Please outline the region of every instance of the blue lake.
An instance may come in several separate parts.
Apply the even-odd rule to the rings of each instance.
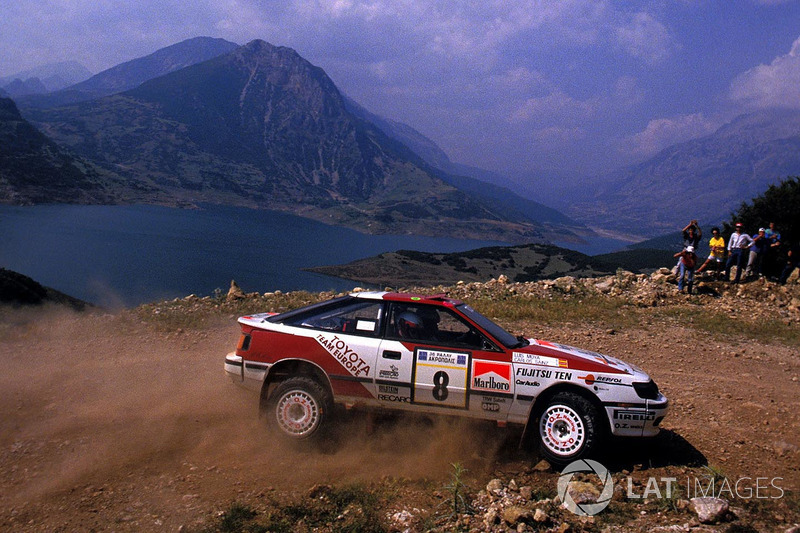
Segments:
[[[305,272],[301,268],[342,263],[398,249],[438,252],[452,252],[503,244],[498,242],[394,235],[368,235],[278,212],[214,206],[196,210],[177,209],[154,206],[97,206],[47,205],[31,207],[0,206],[0,266],[29,276],[41,283],[68,294],[102,306],[119,307],[195,294],[210,295],[217,289],[227,290],[233,278],[247,292],[306,290],[351,290],[356,282]]]

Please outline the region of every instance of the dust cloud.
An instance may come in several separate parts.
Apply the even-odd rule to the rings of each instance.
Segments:
[[[489,424],[446,418],[431,420],[406,416],[372,419],[356,412],[342,413],[330,440],[314,447],[288,444],[271,434],[257,414],[258,396],[229,383],[223,372],[223,359],[239,337],[235,322],[198,333],[160,333],[145,325],[126,322],[115,316],[81,315],[51,311],[28,317],[0,339],[0,360],[6,370],[0,380],[0,506],[7,508],[89,487],[113,487],[120,484],[149,486],[167,492],[177,483],[195,479],[197,472],[210,473],[191,487],[206,500],[229,496],[242,488],[303,489],[318,483],[367,482],[385,477],[446,480],[454,462],[461,463],[475,472],[491,470],[498,451],[508,446],[504,434]]]

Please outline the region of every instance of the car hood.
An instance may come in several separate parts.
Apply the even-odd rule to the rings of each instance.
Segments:
[[[536,339],[529,339],[529,345],[514,350],[514,362],[534,364],[544,366],[551,366],[579,370],[610,373],[641,374],[646,375],[640,368],[614,357],[575,347],[558,343]]]

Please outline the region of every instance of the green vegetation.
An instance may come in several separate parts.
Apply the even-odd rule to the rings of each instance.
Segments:
[[[775,222],[778,230],[782,235],[784,243],[800,239],[800,177],[790,177],[778,184],[770,186],[765,192],[748,203],[743,203],[733,215],[730,221],[725,223],[723,233],[732,234],[735,223],[740,222],[744,225],[746,231],[752,234],[760,227],[768,227],[770,222]]]
[[[218,532],[223,533],[260,533],[265,532],[284,533],[317,531],[321,528],[332,533],[382,533],[387,531],[381,511],[381,500],[374,488],[369,488],[359,485],[349,485],[341,487],[318,485],[311,489],[306,497],[285,500],[281,498],[270,498],[263,512],[237,502],[220,516],[216,524],[204,530],[204,533]]]
[[[464,482],[464,477],[467,471],[460,463],[451,463],[453,470],[450,475],[451,477],[450,481],[444,488],[450,494],[447,503],[450,509],[450,517],[456,517],[460,514],[468,513],[472,512],[471,506],[468,500],[467,487]]]
[[[622,300],[609,298],[599,295],[590,295],[579,297],[544,299],[534,296],[516,296],[509,293],[492,299],[484,298],[468,300],[469,306],[501,323],[528,322],[544,325],[560,325],[566,323],[589,323],[603,327],[620,329],[627,327],[633,327],[641,322],[634,307],[627,304]]]
[[[402,250],[355,261],[345,265],[317,267],[308,270],[377,285],[427,285],[450,284],[458,282],[486,281],[504,275],[515,283],[555,278],[567,275],[586,277],[611,274],[620,266],[611,260],[600,260],[575,251],[546,244],[533,243],[523,245],[503,247],[487,247],[456,253],[432,253]]]

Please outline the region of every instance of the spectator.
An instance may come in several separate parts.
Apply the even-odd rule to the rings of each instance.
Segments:
[[[735,265],[737,267],[734,283],[739,283],[745,262],[745,252],[752,243],[751,237],[747,234],[743,232],[743,227],[742,223],[736,223],[735,227],[735,231],[730,237],[728,243],[728,260],[726,264],[725,279],[729,281],[731,267]]]
[[[765,235],[765,228],[759,228],[758,233],[753,235],[751,244],[749,250],[749,258],[744,277],[749,278],[757,276],[762,277],[762,268],[764,255],[770,244],[769,241]]]
[[[688,294],[692,294],[695,266],[696,268],[697,256],[694,251],[694,247],[690,245],[686,247],[683,251],[677,253],[673,256],[679,259],[678,288],[679,293],[683,291],[684,283],[684,276],[686,279]]]
[[[695,250],[698,247],[702,234],[699,226],[697,220],[693,220],[682,229],[683,251],[689,246],[692,246]],[[673,272],[677,273],[680,268],[680,259],[673,269]],[[678,257],[677,253],[675,257]]]
[[[774,222],[770,222],[768,228],[765,232],[765,236],[769,241],[769,246],[766,251],[762,262],[764,274],[770,277],[779,275],[782,267],[783,266],[779,260],[780,256],[781,235],[777,230]]]
[[[699,226],[697,220],[693,220],[682,230],[683,244],[684,249],[689,246],[692,246],[695,250],[699,244],[702,237],[702,231]]]
[[[789,250],[787,260],[779,279],[780,284],[785,284],[792,273],[800,264],[800,241],[795,241]]]
[[[714,272],[714,277],[718,278],[721,274],[722,264],[725,254],[725,243],[724,239],[720,234],[719,228],[713,226],[712,231],[712,237],[709,241],[710,254],[707,259],[700,268],[696,271],[698,274],[702,272],[711,264],[713,264]]]

